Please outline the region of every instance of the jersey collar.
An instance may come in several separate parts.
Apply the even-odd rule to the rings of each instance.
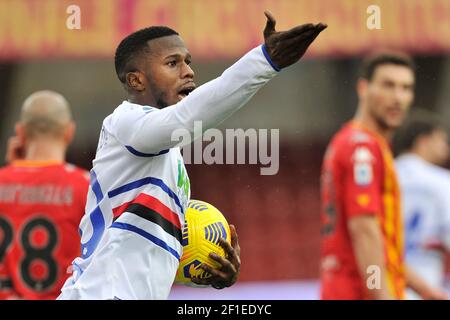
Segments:
[[[38,160],[16,160],[11,163],[13,166],[24,167],[41,167],[48,166],[59,165],[64,164],[60,161],[56,160],[44,160],[46,161]]]

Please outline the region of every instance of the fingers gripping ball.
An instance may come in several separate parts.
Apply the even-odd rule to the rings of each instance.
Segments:
[[[215,268],[221,268],[220,264],[209,257],[209,253],[213,252],[225,258],[225,251],[219,244],[219,239],[223,238],[230,243],[230,229],[226,219],[219,210],[210,204],[199,200],[191,200],[188,205],[188,208],[185,215],[185,223],[183,229],[183,236],[182,240],[183,248],[183,252],[174,283],[192,286],[198,286],[191,281],[191,277],[206,278],[212,276],[199,267],[203,263]]]

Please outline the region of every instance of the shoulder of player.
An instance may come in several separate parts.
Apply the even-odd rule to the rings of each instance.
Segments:
[[[7,175],[9,174],[12,168],[10,165],[5,165],[7,166],[0,167],[0,177],[6,174]]]
[[[441,187],[445,187],[446,191],[450,189],[450,171],[447,169],[431,164],[427,164],[426,169],[428,173],[428,175],[432,180],[433,184],[438,185]]]
[[[131,103],[127,101],[123,101],[113,112],[112,115],[115,116],[119,116],[125,113],[130,113],[135,112],[143,114],[143,115],[152,112],[160,110],[154,107],[136,104],[135,103]]]
[[[89,181],[89,179],[90,175],[88,171],[73,164],[69,163],[65,163],[63,167],[65,172],[69,175],[76,179],[77,178],[83,180]]]
[[[114,131],[114,127],[123,121],[128,124],[129,120],[135,121],[138,118],[143,117],[152,112],[160,110],[154,107],[147,106],[131,103],[127,101],[123,101],[113,112],[104,119],[103,124],[103,128],[110,132],[110,130]]]
[[[427,162],[415,156],[407,155],[402,155],[396,159],[396,166],[399,177],[402,178],[409,183],[416,183],[425,186],[434,190],[450,190],[450,172],[449,170]]]
[[[346,126],[336,135],[335,140],[335,148],[339,150],[344,156],[348,156],[351,153],[356,152],[356,150],[366,150],[373,154],[376,157],[381,155],[381,148],[380,141],[375,137],[371,135],[365,131],[361,129],[350,126]],[[359,151],[364,153],[365,151]]]
[[[0,167],[0,177],[11,177],[11,176],[16,174],[17,172],[17,167],[14,166],[10,164]]]
[[[448,202],[448,190],[450,190],[450,171],[446,169],[436,166],[438,165],[429,164],[426,169],[426,171],[422,172],[422,183],[428,188],[433,191],[434,194],[440,199],[446,203]]]

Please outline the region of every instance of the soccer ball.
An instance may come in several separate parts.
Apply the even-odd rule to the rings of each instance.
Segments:
[[[188,208],[185,215],[185,223],[183,229],[182,236],[183,254],[176,274],[175,283],[193,286],[198,286],[191,281],[191,277],[195,276],[202,279],[212,276],[199,267],[203,263],[207,264],[213,268],[219,268],[221,265],[209,257],[209,253],[214,252],[220,256],[225,257],[225,250],[219,244],[219,239],[223,238],[230,242],[230,231],[229,226],[225,218],[219,210],[210,204],[199,200],[190,200],[188,204]]]

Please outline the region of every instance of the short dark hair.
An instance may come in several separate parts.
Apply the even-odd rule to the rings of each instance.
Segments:
[[[147,42],[154,39],[166,36],[174,35],[178,35],[178,33],[169,27],[163,26],[152,26],[137,31],[129,35],[121,41],[116,50],[115,55],[115,67],[118,78],[124,84],[126,80],[125,77],[127,73],[131,71],[132,61],[144,51],[148,49]]]
[[[436,130],[445,130],[444,124],[438,114],[425,109],[416,108],[412,111],[403,124],[395,133],[393,141],[393,149],[395,155],[411,150],[419,137],[433,133]]]
[[[404,66],[410,69],[415,72],[416,68],[415,64],[412,58],[408,55],[404,53],[393,51],[380,51],[370,55],[363,61],[360,72],[360,77],[361,77],[370,81],[374,74],[377,67],[384,64],[392,64],[397,65]]]

